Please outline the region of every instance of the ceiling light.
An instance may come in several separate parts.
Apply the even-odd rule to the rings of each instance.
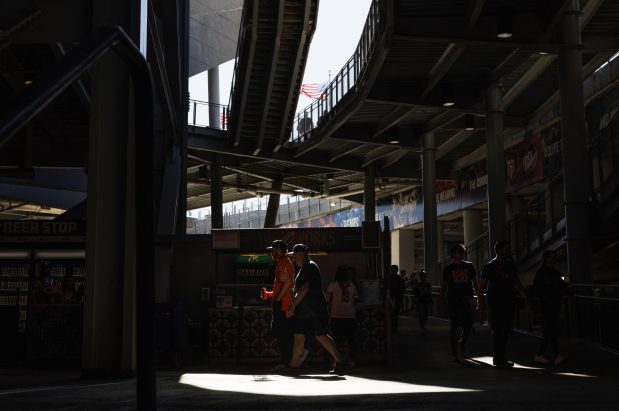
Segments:
[[[464,118],[464,130],[469,131],[473,131],[475,128],[475,119],[473,115],[467,114]]]
[[[538,51],[538,54],[541,55],[547,55],[550,53],[543,51]]]
[[[333,201],[330,202],[330,207],[335,207],[336,205],[337,204]]]
[[[503,5],[498,7],[497,11],[496,22],[496,37],[504,39],[512,37],[512,14],[510,6]]]
[[[445,83],[441,85],[441,95],[442,105],[446,107],[450,107],[455,105],[454,93],[453,86],[451,83]]]
[[[393,138],[389,140],[389,143],[392,144],[399,144],[399,139],[397,138]]]

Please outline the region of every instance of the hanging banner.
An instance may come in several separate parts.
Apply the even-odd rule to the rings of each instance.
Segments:
[[[488,178],[486,165],[486,161],[482,160],[462,170],[460,174],[461,176],[460,183],[462,208],[466,208],[483,202],[487,201],[487,188]]]
[[[421,188],[413,188],[415,189],[394,195],[392,200],[393,204],[391,220],[393,224],[393,229],[395,229],[414,224],[423,221],[423,201]]]
[[[457,180],[436,180],[437,215],[443,215],[461,209],[461,199]]]
[[[506,192],[511,192],[543,179],[543,165],[541,140],[541,136],[539,133],[532,136],[524,141],[509,148],[505,152],[506,182]]]
[[[551,177],[562,170],[562,157],[561,128],[560,123],[558,123],[542,131],[543,170],[544,177]]]

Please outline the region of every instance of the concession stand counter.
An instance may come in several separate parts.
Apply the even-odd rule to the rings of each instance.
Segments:
[[[368,268],[379,252],[378,248],[368,249],[362,247],[362,228],[310,228],[306,229],[261,229],[213,230],[212,245],[215,261],[215,290],[208,309],[208,361],[235,361],[242,362],[257,361],[274,362],[279,356],[277,345],[270,332],[271,312],[270,301],[261,301],[260,288],[273,289],[274,263],[265,249],[274,239],[282,239],[290,250],[294,244],[303,243],[310,246],[310,258],[320,266],[324,289],[332,281],[338,265],[355,268],[357,273],[356,282],[359,286],[362,300],[356,303],[358,355],[358,361],[382,360],[386,358],[386,339],[384,310],[380,295],[378,270]],[[325,357],[318,343],[314,343],[310,361],[316,361]]]

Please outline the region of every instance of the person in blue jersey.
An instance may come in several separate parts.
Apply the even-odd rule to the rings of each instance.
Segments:
[[[542,265],[536,273],[532,288],[531,286],[532,295],[539,298],[542,318],[542,340],[540,344],[538,352],[534,359],[535,362],[546,365],[552,361],[555,365],[559,365],[568,358],[559,351],[559,346],[557,340],[559,328],[559,318],[563,297],[571,295],[568,285],[564,282],[563,275],[555,268],[556,262],[556,251],[552,250],[546,250],[543,254],[543,260]],[[549,344],[553,354],[550,360],[544,355]]]
[[[450,335],[452,359],[457,362],[462,360],[466,355],[466,345],[473,323],[473,309],[479,310],[479,300],[475,298],[475,292],[478,298],[481,294],[475,266],[470,262],[463,260],[467,249],[462,245],[458,244],[452,247],[450,251],[452,262],[443,269],[442,276],[442,283],[440,295],[442,302],[447,295],[449,318],[450,316]]]
[[[513,367],[514,363],[507,360],[507,346],[516,305],[516,291],[525,299],[527,307],[530,307],[524,288],[518,276],[516,265],[511,258],[508,241],[501,240],[494,243],[495,257],[484,266],[481,276],[481,289],[486,291],[490,324],[493,334],[494,349],[493,364],[498,368],[508,368]]]

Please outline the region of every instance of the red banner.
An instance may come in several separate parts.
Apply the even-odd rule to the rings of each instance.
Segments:
[[[540,134],[535,134],[524,141],[505,150],[506,183],[506,192],[511,192],[535,182],[543,180],[543,154]]]

